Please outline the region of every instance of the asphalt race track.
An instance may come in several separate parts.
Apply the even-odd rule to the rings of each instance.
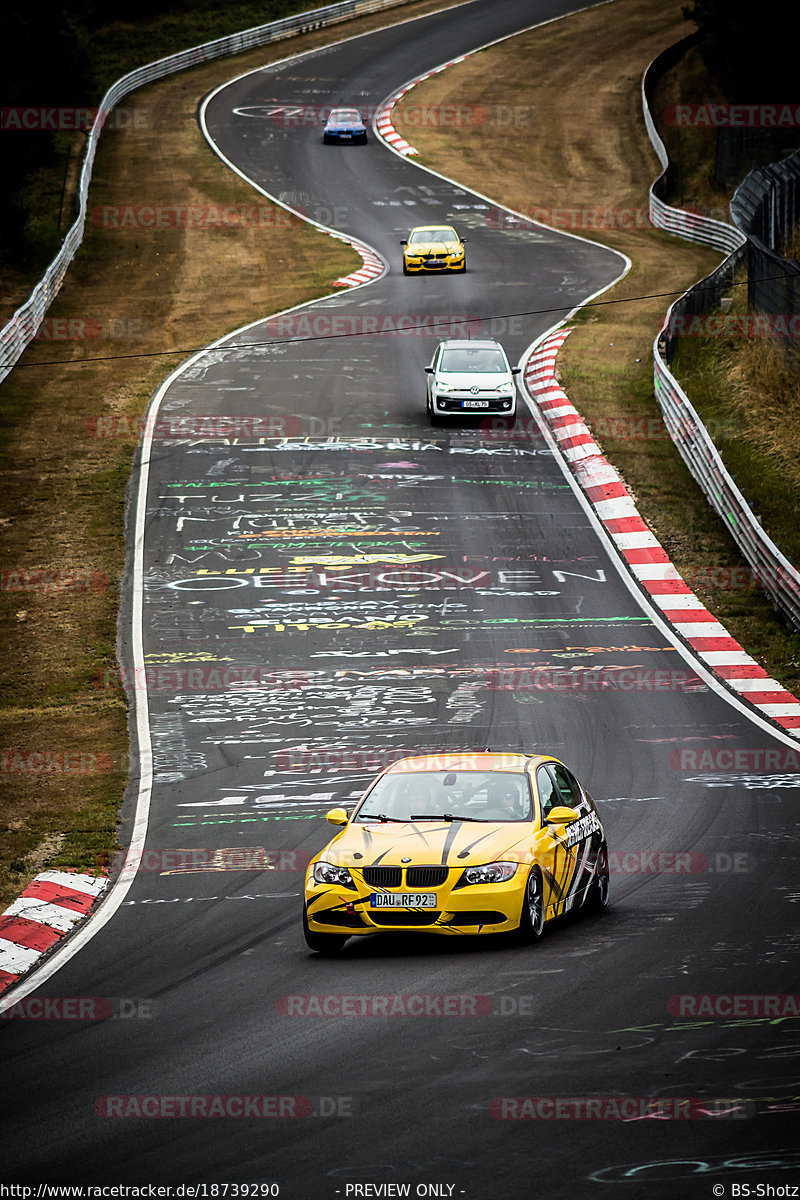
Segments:
[[[443,322],[502,340],[512,361],[578,302],[608,286],[625,268],[617,254],[553,231],[504,229],[484,200],[420,169],[381,146],[322,146],[320,125],[293,125],[286,113],[341,102],[372,108],[411,77],[465,51],[578,5],[503,0],[444,12],[248,74],[216,93],[206,107],[207,132],[220,153],[265,192],[376,249],[390,266],[382,279],[255,326],[182,366],[164,386],[130,504],[130,596],[121,625],[122,656],[139,704],[132,730],[144,790],[154,770],[142,866],[108,922],[39,987],[36,996],[109,998],[114,1017],[89,1021],[7,1021],[2,1031],[5,1121],[0,1176],[15,1183],[270,1184],[297,1200],[408,1194],[500,1200],[733,1195],[733,1184],[797,1185],[797,1022],[759,1000],[793,992],[797,938],[796,815],[800,777],[779,767],[792,742],[705,683],[639,601],[524,407],[513,430],[479,418],[432,428],[424,410],[425,374]],[[612,848],[612,908],[602,917],[568,919],[533,950],[498,940],[386,936],[350,941],[338,960],[308,953],[299,927],[303,866],[331,835],[323,813],[355,797],[378,768],[406,750],[478,748],[547,750],[566,760],[596,797]],[[465,276],[404,278],[398,242],[413,223],[452,222],[469,238]],[[281,1097],[261,1116],[136,1118],[130,1097],[241,1097]],[[348,997],[378,997],[389,1016],[358,1015],[360,1003]],[[587,680],[622,676],[636,685],[599,688]],[[132,837],[138,793],[133,787],[124,814]],[[742,771],[729,770],[730,750],[744,750]],[[712,1011],[696,1007],[700,995],[723,997]],[[611,1120],[610,1098],[635,1100]],[[421,1015],[402,1015],[422,995]]]

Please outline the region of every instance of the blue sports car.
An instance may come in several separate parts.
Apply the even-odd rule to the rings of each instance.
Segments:
[[[348,141],[366,143],[367,139],[366,127],[361,115],[356,109],[348,108],[337,108],[332,110],[326,122],[323,134],[323,143],[344,142]]]

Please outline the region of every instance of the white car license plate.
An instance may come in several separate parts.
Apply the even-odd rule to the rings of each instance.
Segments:
[[[485,400],[467,400],[463,402],[463,408],[487,408],[489,405],[489,401]]]
[[[436,893],[381,893],[370,894],[370,907],[375,908],[435,908],[437,900]]]

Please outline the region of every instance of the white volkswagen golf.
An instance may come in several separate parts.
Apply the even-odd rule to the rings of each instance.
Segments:
[[[521,368],[510,366],[503,347],[496,341],[487,339],[449,339],[438,343],[431,365],[425,368],[427,375],[427,409],[432,420],[444,416],[487,413],[514,416],[516,411],[516,387],[514,378]]]

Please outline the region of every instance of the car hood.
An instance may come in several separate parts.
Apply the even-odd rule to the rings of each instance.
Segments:
[[[406,247],[407,251],[412,254],[417,255],[427,254],[433,252],[439,253],[444,252],[449,253],[460,247],[461,243],[457,240],[450,240],[446,241],[439,240],[435,241],[414,242]]]
[[[524,854],[514,851],[531,827],[525,823],[454,821],[422,821],[403,823],[352,823],[325,848],[320,857],[336,865],[360,868],[372,865],[446,865],[452,867],[462,867],[495,861],[507,855],[513,861],[522,861]]]
[[[436,376],[437,381],[461,389],[468,390],[473,386],[483,389],[492,389],[508,383],[511,372],[452,372],[440,370]]]

